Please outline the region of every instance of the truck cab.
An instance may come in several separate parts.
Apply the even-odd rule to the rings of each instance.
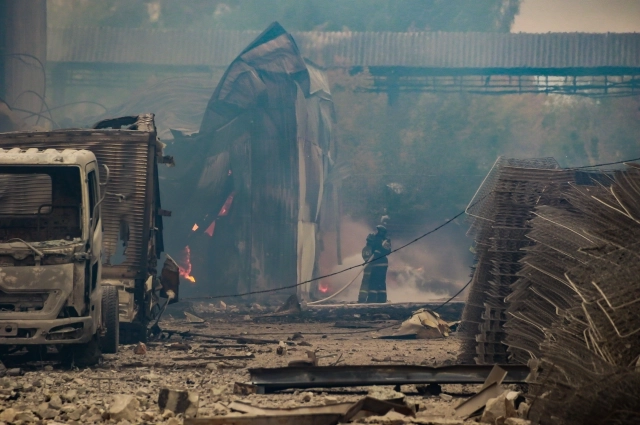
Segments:
[[[22,347],[54,345],[65,351],[84,358],[99,356],[100,344],[105,352],[116,352],[118,341],[118,302],[117,289],[101,286],[102,228],[101,205],[102,201],[99,168],[95,155],[89,150],[17,148],[0,149],[0,353],[8,347]]]

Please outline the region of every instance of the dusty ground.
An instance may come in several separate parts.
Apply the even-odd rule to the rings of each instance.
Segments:
[[[374,364],[389,363],[435,365],[449,364],[455,360],[459,343],[455,335],[446,339],[402,341],[374,339],[381,334],[394,332],[391,328],[376,333],[366,329],[348,329],[332,327],[335,322],[305,323],[257,323],[247,315],[208,315],[207,323],[195,325],[173,313],[160,324],[163,329],[184,330],[215,336],[244,335],[248,337],[285,341],[298,332],[304,337],[290,342],[284,355],[277,355],[278,344],[228,346],[237,345],[234,339],[183,338],[175,334],[168,339],[147,343],[147,354],[134,354],[135,345],[122,345],[118,354],[104,356],[103,365],[84,369],[65,369],[53,362],[38,362],[21,365],[23,376],[5,376],[0,381],[0,421],[9,419],[18,412],[11,423],[29,423],[39,420],[43,423],[103,423],[114,397],[120,394],[134,395],[139,403],[135,420],[119,423],[183,423],[170,413],[162,414],[156,404],[160,388],[188,389],[199,394],[199,417],[227,413],[226,405],[235,400],[241,400],[262,407],[291,407],[303,405],[320,405],[361,399],[370,388],[328,389],[308,392],[292,391],[282,394],[238,396],[233,393],[234,382],[249,382],[248,368],[285,366],[293,359],[306,357],[306,350],[316,350],[322,365],[329,365],[341,358],[341,364]],[[414,386],[402,386],[408,403],[419,406],[419,416],[432,415],[451,417],[453,407],[461,397],[473,394],[478,388],[474,386],[445,385],[442,390],[451,396],[421,396]],[[221,354],[237,356],[253,355],[253,358],[218,361],[210,359]],[[397,322],[378,320],[374,326],[390,326]]]

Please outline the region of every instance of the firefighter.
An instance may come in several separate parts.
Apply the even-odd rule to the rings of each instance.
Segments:
[[[387,256],[391,251],[391,246],[390,239],[386,237],[387,231],[386,227],[382,225],[376,227],[377,233],[368,235],[365,246],[362,251],[362,256],[365,261],[372,261],[365,265],[363,277],[358,299],[358,303],[385,303],[387,300],[386,287],[386,277],[388,266],[388,260]]]

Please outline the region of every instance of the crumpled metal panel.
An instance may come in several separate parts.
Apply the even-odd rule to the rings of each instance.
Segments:
[[[325,67],[382,66],[476,69],[481,68],[518,68],[536,70],[547,68],[559,69],[608,67],[615,68],[640,68],[640,33],[621,34],[554,33],[538,34],[427,32],[297,32],[292,34],[304,56]],[[104,63],[225,67],[231,63],[239,52],[261,33],[254,31],[211,30],[207,31],[160,29],[89,27],[48,28],[47,62]]]

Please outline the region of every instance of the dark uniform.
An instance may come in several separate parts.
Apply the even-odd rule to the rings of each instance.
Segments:
[[[386,236],[386,227],[378,225],[376,234],[371,234],[367,237],[366,244],[362,251],[362,256],[365,261],[374,260],[365,265],[363,278],[358,299],[358,303],[385,303],[387,300],[386,285],[386,277],[388,266],[388,258],[386,257],[391,251],[391,245],[390,240]]]

